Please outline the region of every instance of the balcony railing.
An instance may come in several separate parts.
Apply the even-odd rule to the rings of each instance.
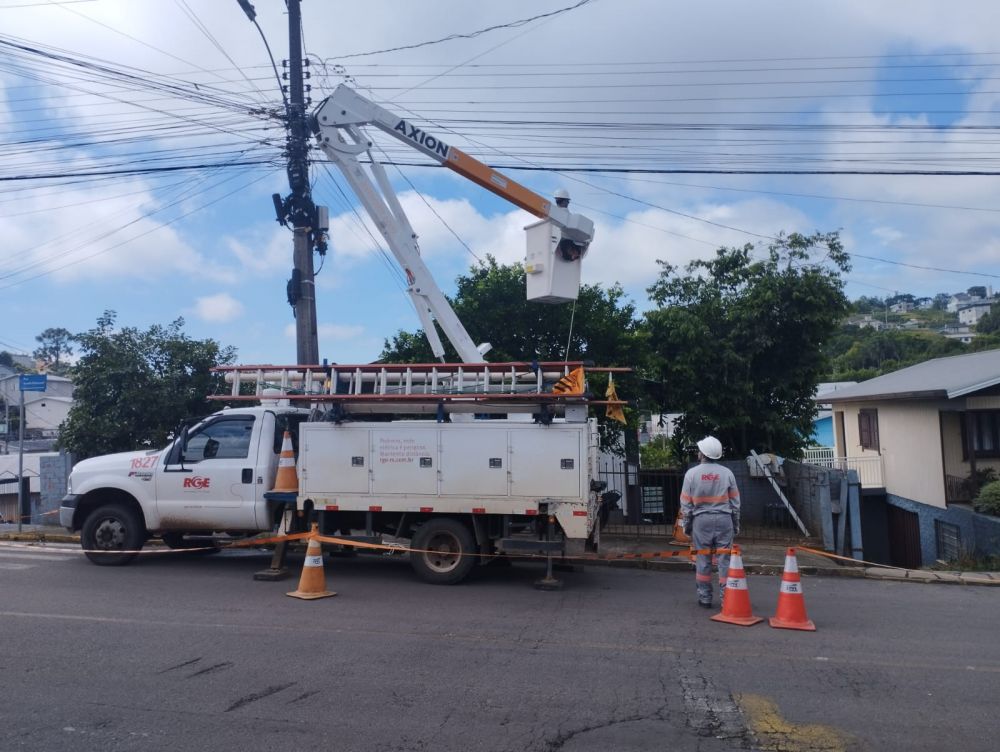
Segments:
[[[883,461],[882,456],[858,457],[835,457],[833,448],[827,447],[809,447],[804,452],[803,461],[807,463],[838,470],[856,470],[863,488],[884,488]]]

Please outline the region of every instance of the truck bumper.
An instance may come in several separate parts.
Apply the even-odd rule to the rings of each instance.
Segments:
[[[78,496],[74,494],[68,494],[62,499],[59,511],[59,519],[60,525],[67,528],[71,533],[73,530],[73,519],[78,503]]]

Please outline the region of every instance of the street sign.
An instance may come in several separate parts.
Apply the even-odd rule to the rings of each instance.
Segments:
[[[47,374],[24,374],[19,376],[19,387],[21,392],[31,391],[36,392],[44,392],[47,388]]]

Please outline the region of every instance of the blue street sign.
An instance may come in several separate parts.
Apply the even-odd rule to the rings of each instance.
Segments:
[[[44,392],[47,388],[47,374],[42,374],[38,375],[32,374],[19,375],[19,387],[21,392],[31,391],[38,392]]]

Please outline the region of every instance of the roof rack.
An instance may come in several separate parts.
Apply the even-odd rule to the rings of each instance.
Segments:
[[[585,376],[587,372],[629,372],[628,368],[596,367],[583,361],[519,362],[481,363],[279,365],[220,366],[212,370],[222,374],[230,386],[229,394],[212,395],[208,399],[230,401],[281,399],[311,403],[337,403],[353,412],[392,412],[425,413],[443,409],[449,412],[537,412],[545,404],[551,412],[565,412],[566,405],[625,404],[621,401],[595,401],[587,394]]]

